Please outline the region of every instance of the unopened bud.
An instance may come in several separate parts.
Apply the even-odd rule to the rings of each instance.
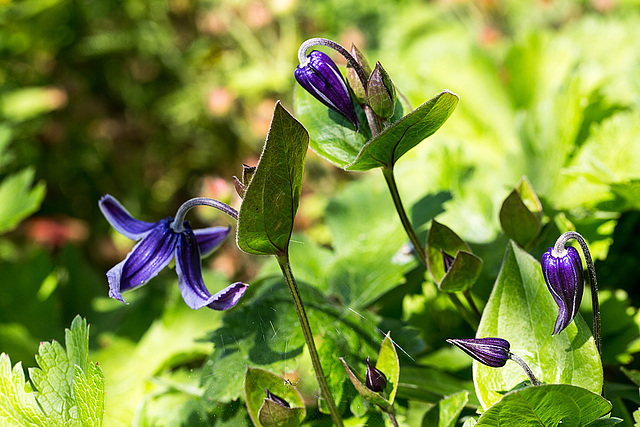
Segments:
[[[394,113],[396,96],[394,86],[389,76],[378,61],[375,67],[369,78],[367,90],[367,103],[379,117],[385,120],[390,118]]]

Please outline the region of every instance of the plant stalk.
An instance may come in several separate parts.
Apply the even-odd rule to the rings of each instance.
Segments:
[[[321,393],[326,403],[335,426],[343,427],[343,423],[337,407],[331,393],[324,373],[322,368],[309,323],[302,301],[297,285],[290,266],[288,253],[284,253],[276,256],[279,265],[282,271],[292,296],[295,308],[311,358],[312,364],[316,378],[320,387]]]
[[[523,359],[522,359],[518,356],[512,353],[509,353],[509,358],[520,365],[525,372],[527,376],[531,382],[533,386],[539,386],[540,384],[539,380],[537,379],[533,373],[533,372]]]

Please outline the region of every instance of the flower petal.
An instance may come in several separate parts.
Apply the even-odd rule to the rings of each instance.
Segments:
[[[248,285],[241,282],[237,282],[220,291],[213,296],[213,301],[208,306],[209,308],[220,311],[229,309],[235,306],[245,292],[248,287]]]
[[[110,195],[105,195],[99,202],[100,209],[103,214],[112,227],[125,236],[133,240],[139,240],[145,236],[156,224],[142,221],[135,219],[122,205],[122,204]]]
[[[185,224],[186,229],[181,233],[177,243],[176,258],[176,269],[179,279],[179,288],[182,296],[186,304],[191,308],[195,310],[203,307],[207,305],[213,300],[213,296],[209,292],[204,284],[201,272],[200,255],[199,246],[195,235],[188,224]]]
[[[230,233],[231,227],[216,226],[202,229],[192,230],[196,238],[200,253],[200,257],[204,257],[207,256],[220,246],[220,245]]]
[[[110,288],[110,296],[124,302],[121,295],[122,292],[142,286],[149,280],[154,277],[165,267],[169,264],[174,255],[179,236],[170,229],[170,219],[166,219],[157,223],[140,242],[138,242],[124,260],[107,272],[107,276]]]

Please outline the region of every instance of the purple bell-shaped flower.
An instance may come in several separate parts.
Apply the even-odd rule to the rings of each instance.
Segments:
[[[507,340],[500,338],[476,338],[472,339],[448,339],[447,342],[457,346],[474,359],[488,366],[496,368],[503,367],[510,358],[510,344]]]

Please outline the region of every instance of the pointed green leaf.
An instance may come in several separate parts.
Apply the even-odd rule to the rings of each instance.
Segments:
[[[294,386],[285,383],[284,378],[265,370],[257,368],[247,367],[244,382],[244,391],[246,404],[250,417],[256,426],[280,426],[299,425],[306,415],[306,411],[302,397]],[[266,397],[265,389],[289,402],[290,408],[286,408],[267,400]]]
[[[579,314],[569,326],[559,334],[552,336],[553,326],[558,313],[558,309],[545,283],[539,262],[513,242],[510,242],[498,277],[483,313],[476,337],[499,337],[510,341],[512,352],[524,359],[542,383],[558,383],[575,385],[597,393],[601,391],[603,382],[601,362],[589,328]],[[524,372],[516,363],[509,362],[502,368],[492,368],[474,361],[473,369],[476,392],[483,407],[488,408],[500,400],[504,394],[526,379]]]
[[[462,410],[468,402],[469,391],[462,391],[443,399],[435,406],[424,415],[422,426],[429,427],[454,427]]]
[[[541,229],[541,222],[537,213],[532,212],[522,198],[518,191],[514,189],[505,200],[502,205],[499,216],[502,228],[507,236],[517,242],[519,245],[524,246],[536,237],[539,233]]]
[[[467,243],[462,240],[455,232],[448,227],[433,219],[427,238],[426,252],[428,269],[435,279],[436,283],[440,283],[443,279],[445,274],[444,262],[440,250],[442,250],[453,257],[457,256],[458,251],[466,251],[470,254],[471,250]]]
[[[481,417],[476,425],[477,427],[484,426],[498,427],[503,426],[557,426],[578,427],[610,425],[596,422],[611,411],[611,403],[602,397],[585,389],[575,386],[554,384],[525,388],[508,394],[499,402],[487,410]]]
[[[381,347],[375,367],[385,375],[387,380],[387,390],[391,387],[388,399],[391,405],[393,403],[397,392],[399,380],[400,370],[399,361],[397,353],[389,331],[382,343]]]
[[[450,269],[445,275],[442,280],[438,285],[439,289],[444,292],[463,292],[471,288],[475,283],[481,272],[483,264],[482,259],[469,252],[460,250],[455,256],[454,261]]]
[[[438,130],[451,115],[456,108],[459,98],[456,94],[448,91],[443,91],[381,132],[378,136],[367,143],[358,154],[357,159],[344,169],[355,171],[364,171],[379,167],[392,167],[400,157]]]
[[[274,114],[263,152],[246,191],[240,210],[237,231],[237,243],[239,248],[248,253],[260,255],[282,254],[287,251],[296,212],[299,204],[305,160],[309,139],[305,128],[287,112],[278,101],[275,107]]]

